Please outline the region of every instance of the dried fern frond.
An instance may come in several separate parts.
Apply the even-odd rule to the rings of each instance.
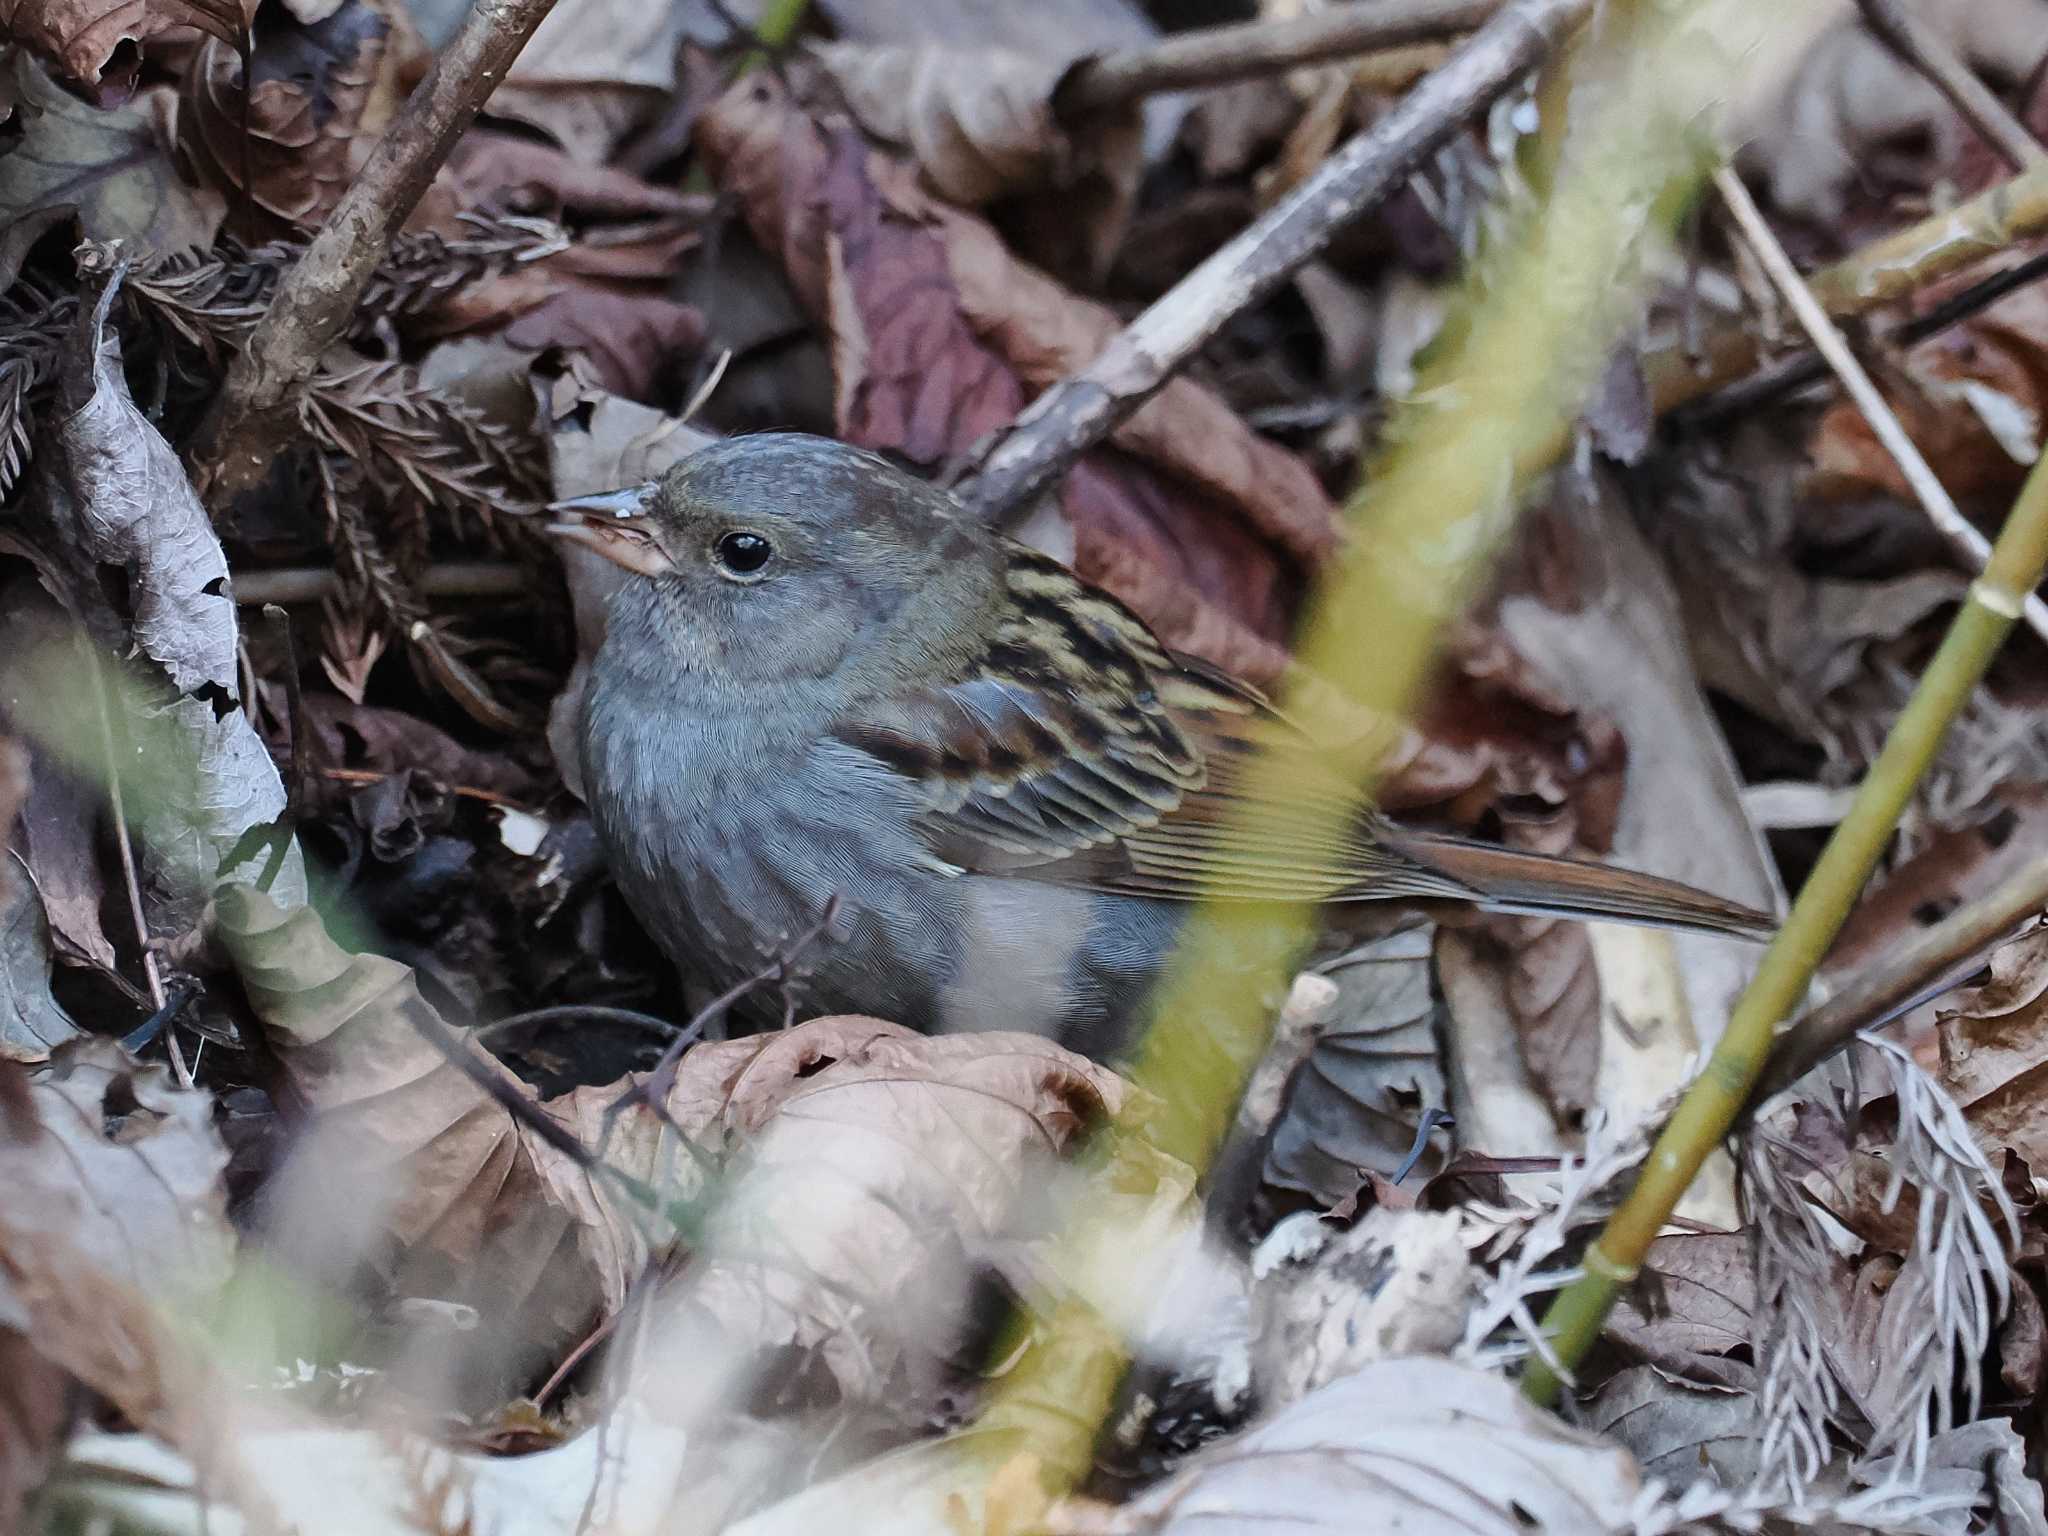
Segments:
[[[1869,1452],[1897,1455],[1916,1481],[1924,1469],[1929,1440],[1958,1423],[1953,1395],[1959,1377],[1965,1384],[1968,1420],[1977,1417],[1981,1404],[1980,1363],[2011,1300],[2010,1261],[2019,1241],[2018,1213],[1953,1100],[1897,1044],[1874,1033],[1861,1037],[1887,1069],[1898,1106],[1898,1127],[1889,1155],[1893,1172],[1884,1207],[1891,1210],[1909,1183],[1919,1194],[1913,1253],[1893,1285],[1912,1287],[1892,1313],[1899,1322],[1884,1342],[1887,1357],[1911,1367],[1911,1387],[1892,1422],[1876,1426]],[[1999,1214],[2005,1233],[1985,1210],[1987,1204]]]
[[[52,294],[33,282],[23,281],[0,299],[0,498],[11,492],[34,452],[35,396],[46,390],[54,380],[62,340],[75,324],[78,304],[74,296]]]
[[[570,247],[567,232],[550,220],[507,214],[486,215],[467,213],[461,217],[476,233],[454,241],[429,233],[399,236],[374,274],[360,302],[360,313],[370,319],[412,316],[433,309],[460,290],[562,252]]]
[[[1762,1426],[1757,1485],[1797,1492],[1814,1482],[1834,1452],[1831,1427],[1839,1421],[1841,1394],[1827,1355],[1825,1325],[1831,1276],[1842,1260],[1800,1182],[1807,1165],[1754,1126],[1741,1143],[1741,1184],[1756,1269],[1756,1300],[1752,1312],[1752,1351],[1763,1372],[1760,1396]]]
[[[1468,1233],[1489,1259],[1508,1257],[1472,1311],[1456,1357],[1474,1363],[1493,1367],[1535,1353],[1559,1368],[1530,1308],[1531,1297],[1557,1290],[1575,1271],[1545,1269],[1567,1245],[1573,1232],[1603,1215],[1601,1197],[1647,1154],[1649,1131],[1662,1121],[1663,1105],[1647,1116],[1617,1126],[1598,1110],[1589,1118],[1582,1150],[1566,1156],[1544,1197],[1524,1200],[1515,1209],[1473,1205],[1466,1210]]]
[[[382,445],[381,459],[394,472],[379,486],[441,506],[480,510],[527,501],[546,492],[540,443],[519,444],[462,408],[422,398],[415,379],[386,377],[366,398],[350,390],[364,382],[362,369],[331,385],[339,393],[326,424],[361,408],[374,417],[354,437],[334,436],[326,440],[345,451]],[[214,251],[182,251],[133,268],[121,294],[122,313],[129,324],[160,334],[168,372],[204,394],[268,306],[283,271],[304,253],[299,243],[274,242],[246,250],[225,239]],[[551,221],[508,214],[464,214],[474,233],[458,240],[428,233],[399,236],[356,309],[357,333],[429,311],[462,289],[567,249],[567,233]],[[23,277],[0,300],[0,496],[10,491],[33,455],[35,422],[54,374],[59,344],[76,313],[76,300]]]
[[[457,400],[422,386],[417,370],[403,363],[367,362],[340,370],[323,369],[303,398],[302,419],[316,438],[359,465],[369,483],[394,501],[413,499],[444,510],[475,514],[487,524],[497,510],[536,511],[547,495],[544,460],[537,436],[507,430]]]
[[[376,270],[355,312],[355,333],[367,333],[379,322],[427,313],[461,289],[561,252],[569,243],[565,230],[551,221],[520,216],[464,214],[463,219],[476,233],[456,240],[428,232],[399,235]],[[210,352],[222,345],[238,347],[273,295],[283,272],[303,255],[303,244],[281,240],[245,249],[224,240],[214,252],[183,252],[154,262],[130,279],[130,294],[155,310],[187,340]]]
[[[2018,1238],[2017,1213],[1954,1103],[1899,1047],[1878,1035],[1861,1036],[1887,1072],[1898,1109],[1898,1126],[1886,1154],[1891,1176],[1880,1207],[1891,1212],[1910,1185],[1916,1196],[1915,1238],[1886,1300],[1887,1330],[1880,1347],[1887,1378],[1897,1383],[1897,1403],[1883,1422],[1864,1425],[1841,1412],[1845,1388],[1827,1344],[1838,1308],[1831,1279],[1843,1261],[1833,1233],[1801,1183],[1811,1164],[1757,1128],[1743,1142],[1744,1191],[1757,1250],[1758,1279],[1752,1352],[1764,1371],[1761,1398],[1764,1421],[1758,1486],[1802,1493],[1834,1456],[1834,1432],[1846,1434],[1864,1457],[1891,1457],[1894,1482],[1916,1487],[1924,1474],[1929,1444],[1958,1423],[1955,1396],[1959,1378],[1964,1384],[1967,1420],[1979,1411],[1979,1367],[2010,1298],[2010,1253]],[[1821,1100],[1814,1108],[1840,1112],[1839,1106]]]

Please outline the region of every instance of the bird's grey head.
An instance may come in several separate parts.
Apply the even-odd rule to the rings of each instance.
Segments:
[[[614,602],[613,625],[633,632],[632,643],[662,649],[690,670],[736,684],[824,678],[854,666],[885,668],[906,645],[937,646],[994,588],[998,543],[946,494],[871,453],[807,434],[773,433],[724,440],[700,449],[642,487],[561,504],[580,524],[563,530],[646,578],[626,585]]]

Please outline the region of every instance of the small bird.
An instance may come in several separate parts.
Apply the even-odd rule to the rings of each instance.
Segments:
[[[628,903],[675,960],[723,986],[757,972],[791,939],[829,918],[830,941],[805,954],[793,1001],[801,1010],[868,1013],[927,1030],[1032,1029],[1100,1059],[1120,1050],[1194,900],[1212,894],[1246,903],[1450,900],[1499,909],[1758,935],[1771,926],[1765,914],[1669,880],[1399,827],[1367,809],[1257,690],[1165,647],[1135,614],[1055,561],[986,529],[949,496],[874,455],[807,434],[765,434],[708,445],[647,484],[557,504],[553,534],[595,549],[635,575],[614,595],[583,707],[582,770],[593,819]],[[1253,749],[1297,752],[1299,807],[1248,843],[1236,823]]]

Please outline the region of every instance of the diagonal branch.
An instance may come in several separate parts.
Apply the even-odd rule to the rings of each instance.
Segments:
[[[315,371],[321,355],[347,328],[366,287],[399,229],[412,213],[452,148],[551,7],[553,0],[476,0],[462,24],[369,157],[302,257],[283,277],[272,302],[236,358],[202,437],[197,478],[215,509],[262,480],[278,447],[292,435],[298,395]]]
[[[2048,167],[2048,152],[1932,26],[1898,0],[1858,0],[1867,27],[1879,40],[1932,83],[1966,121],[1980,135],[2005,159],[2014,172]]]
[[[1042,393],[986,452],[979,473],[959,493],[985,520],[1000,524],[1015,523],[1076,459],[1133,414],[1235,315],[1265,297],[1347,225],[1373,208],[1464,125],[1512,85],[1591,9],[1590,0],[1512,0],[1375,125],[1328,159],[1295,192],[1197,267],[1109,342],[1092,364]]]

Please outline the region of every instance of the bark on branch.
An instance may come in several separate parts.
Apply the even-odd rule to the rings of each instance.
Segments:
[[[960,494],[990,522],[1010,525],[1085,452],[1141,407],[1229,318],[1265,297],[1345,226],[1376,206],[1421,163],[1553,48],[1591,8],[1591,0],[1512,0],[1371,129],[1351,141],[1290,195],[1198,267],[1115,337],[1091,365],[1042,393],[997,440]]]
[[[478,0],[363,166],[299,261],[283,275],[273,301],[234,361],[202,441],[197,480],[215,509],[263,479],[278,449],[292,435],[298,393],[313,375],[325,350],[344,332],[371,276],[457,141],[549,10],[554,0]]]
[[[1095,56],[1075,66],[1054,97],[1054,110],[1067,121],[1159,92],[1189,89],[1273,74],[1286,69],[1453,37],[1478,28],[1500,9],[1501,0],[1381,0],[1371,4],[1352,4],[1280,21],[1265,21],[1198,29],[1151,44]]]

